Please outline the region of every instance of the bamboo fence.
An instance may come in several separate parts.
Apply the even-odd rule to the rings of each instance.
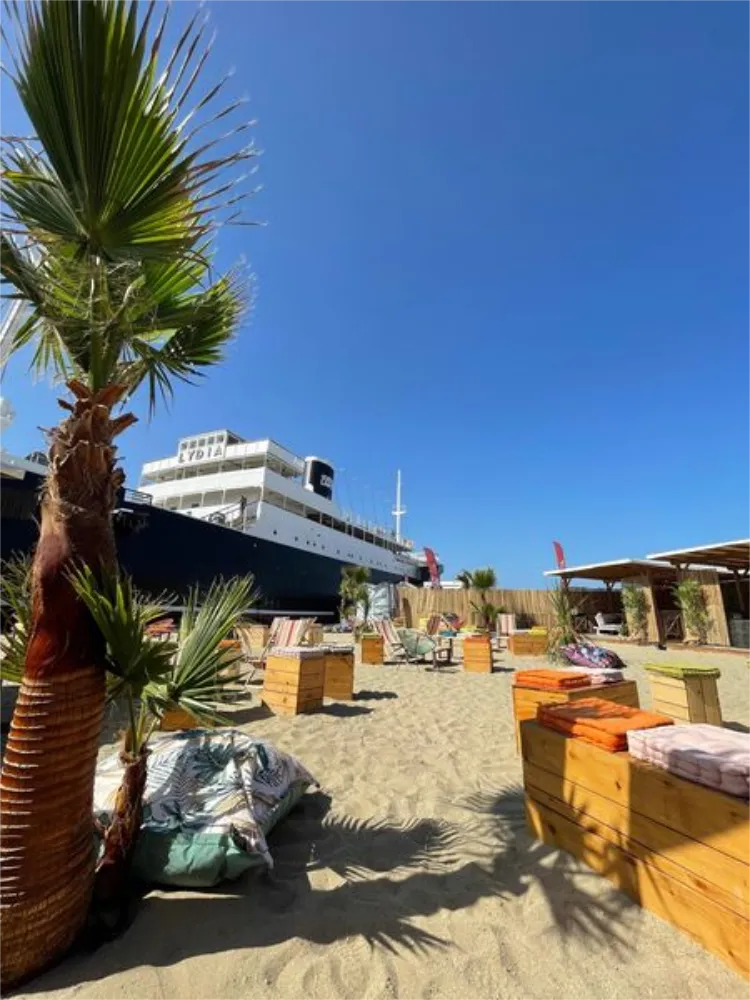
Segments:
[[[479,624],[479,618],[472,605],[481,602],[481,592],[474,588],[452,589],[439,589],[398,586],[399,615],[404,618],[408,627],[418,627],[420,619],[435,613],[455,613],[464,623]],[[549,598],[550,591],[545,589],[494,589],[486,592],[486,599],[493,605],[517,616],[519,628],[537,625],[550,627],[554,620]],[[621,611],[621,601],[619,593],[603,589],[583,588],[570,588],[571,601],[578,612],[592,618],[598,612],[604,613]]]

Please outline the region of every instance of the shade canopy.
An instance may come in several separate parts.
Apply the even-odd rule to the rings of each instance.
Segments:
[[[570,567],[545,571],[545,577],[556,577],[563,580],[582,579],[588,579],[608,583],[613,583],[641,576],[673,576],[676,572],[674,566],[667,562],[658,562],[651,559],[621,559],[612,561]]]
[[[676,550],[648,555],[649,560],[662,560],[676,566],[708,566],[716,568],[734,570],[747,573],[750,565],[750,540],[745,539]]]

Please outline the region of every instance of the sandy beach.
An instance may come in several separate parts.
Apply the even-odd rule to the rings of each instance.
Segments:
[[[20,996],[145,999],[156,998],[568,998],[736,998],[747,996],[747,984],[683,934],[639,908],[569,856],[533,841],[525,831],[520,763],[514,749],[510,696],[512,670],[536,663],[501,654],[494,675],[465,674],[459,670],[434,672],[419,666],[357,667],[355,703],[327,703],[324,712],[293,718],[272,718],[254,702],[236,709],[235,724],[299,756],[321,783],[268,838],[277,864],[273,875],[255,872],[214,892],[151,891],[126,934],[93,953],[75,956],[25,987]],[[719,685],[725,721],[747,729],[750,719],[747,664],[742,657],[722,653],[709,659],[723,670]],[[618,646],[639,686],[642,705],[649,706],[648,682],[641,663],[657,659],[708,662],[708,656]]]

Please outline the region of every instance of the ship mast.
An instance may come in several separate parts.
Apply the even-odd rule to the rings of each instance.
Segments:
[[[407,513],[406,508],[402,506],[401,497],[401,470],[397,470],[396,501],[395,506],[392,511],[395,521],[395,527],[396,541],[401,542],[401,518]]]

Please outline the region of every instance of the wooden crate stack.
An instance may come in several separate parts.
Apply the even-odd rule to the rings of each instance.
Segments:
[[[520,749],[520,726],[523,721],[536,719],[538,705],[566,702],[582,698],[597,697],[635,708],[640,708],[637,685],[635,681],[624,681],[603,685],[593,685],[583,688],[562,691],[539,690],[514,683],[512,687],[512,696],[517,753]]]
[[[748,904],[748,887],[750,872],[750,813],[747,801],[684,779],[630,757],[627,753],[611,753],[527,721],[521,727],[526,812],[530,830],[543,842],[574,855],[650,911],[685,932],[747,979],[750,970]]]
[[[717,686],[720,670],[711,666],[649,663],[644,665],[650,677],[653,705],[653,710],[671,717],[677,722],[704,723],[722,725],[722,719]]]
[[[354,647],[338,646],[324,646],[325,662],[324,697],[339,701],[354,700]]]
[[[373,666],[383,666],[384,660],[384,640],[379,634],[363,634],[360,640],[361,658],[361,663]]]
[[[463,641],[463,669],[468,672],[491,673],[493,668],[493,659],[490,635],[477,635],[475,636],[467,636]]]
[[[322,707],[325,675],[325,654],[322,647],[289,647],[276,649],[267,657],[264,682],[261,699],[276,715],[294,715],[316,711]]]

